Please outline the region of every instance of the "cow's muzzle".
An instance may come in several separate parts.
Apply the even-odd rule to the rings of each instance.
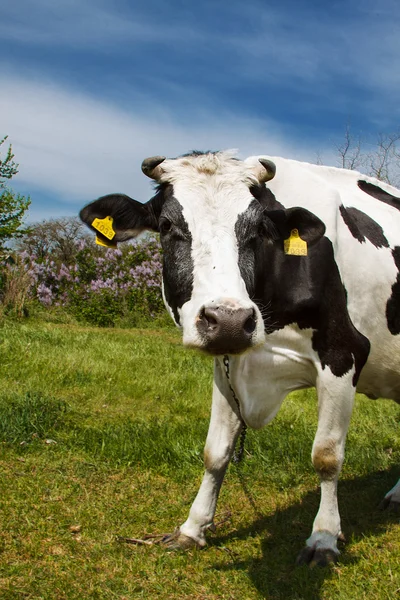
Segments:
[[[252,308],[234,308],[224,305],[219,305],[215,306],[204,306],[200,311],[197,321],[197,328],[203,343],[202,349],[214,355],[227,354],[238,354],[252,346],[253,334],[256,330],[257,320],[256,311]]]

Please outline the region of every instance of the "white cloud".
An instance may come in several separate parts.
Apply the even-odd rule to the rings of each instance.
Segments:
[[[148,106],[146,113],[129,112],[69,89],[58,87],[47,82],[29,81],[0,75],[2,94],[0,98],[0,114],[7,115],[6,128],[20,168],[17,178],[24,190],[32,189],[33,209],[38,218],[52,217],[60,214],[60,205],[55,202],[51,214],[41,214],[35,203],[40,197],[39,189],[59,200],[81,205],[99,196],[111,192],[123,192],[143,202],[151,196],[151,183],[141,172],[140,165],[145,156],[158,155],[175,156],[194,149],[213,150],[237,147],[242,157],[258,153],[281,155],[312,161],[316,159],[315,150],[293,140],[283,138],[275,123],[241,118],[227,112],[218,116],[203,111],[191,124],[178,123],[159,105]]]

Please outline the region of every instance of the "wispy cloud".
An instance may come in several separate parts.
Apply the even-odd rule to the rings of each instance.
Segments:
[[[144,157],[159,154],[175,156],[195,148],[210,149],[239,148],[242,157],[257,153],[275,154],[315,160],[314,150],[298,142],[282,136],[276,123],[239,118],[228,112],[216,120],[212,114],[202,113],[191,125],[179,123],[160,106],[154,105],[146,115],[130,113],[80,93],[49,84],[9,78],[1,80],[0,112],[7,115],[7,130],[20,166],[19,181],[24,188],[40,189],[75,204],[86,202],[100,195],[113,191],[125,192],[140,200],[147,200],[151,191],[150,182],[141,174],[140,165]]]
[[[393,0],[383,0],[378,5],[370,0],[355,0],[351,2],[317,3],[304,0],[297,2],[283,0],[279,5],[257,0],[231,0],[227,11],[225,5],[206,0],[185,5],[176,0],[166,3],[159,0],[138,0],[131,6],[120,0],[111,3],[104,0],[42,0],[16,0],[3,6],[0,24],[0,39],[34,49],[35,67],[40,63],[43,73],[53,78],[66,77],[71,62],[62,75],[59,65],[65,66],[64,58],[54,59],[57,53],[69,52],[70,60],[81,62],[81,67],[69,73],[71,78],[88,64],[88,79],[93,86],[96,78],[101,82],[101,70],[96,61],[105,60],[103,87],[106,94],[111,92],[107,87],[148,87],[155,94],[166,90],[165,103],[176,104],[181,98],[184,105],[197,94],[200,99],[208,94],[210,102],[222,93],[226,101],[232,93],[244,99],[242,111],[246,112],[246,95],[257,89],[261,104],[265,97],[270,107],[272,94],[278,98],[293,93],[292,104],[300,104],[311,111],[336,112],[344,115],[344,121],[350,113],[360,114],[365,121],[377,121],[380,112],[387,123],[391,114],[394,122],[400,111],[397,100],[400,93],[400,6]],[[44,62],[42,54],[37,54],[40,47],[52,50]],[[21,67],[21,63],[14,57],[13,68]]]
[[[169,55],[179,63],[179,58],[174,52],[180,52],[182,61],[187,54],[196,55],[198,60],[213,58],[216,73],[223,77],[239,71],[241,77],[262,79],[270,76],[269,84],[290,86],[300,83],[315,82],[336,84],[335,78],[350,78],[366,89],[376,86],[397,86],[399,82],[400,42],[400,5],[392,0],[384,0],[378,4],[369,0],[320,4],[303,0],[295,3],[287,0],[275,6],[260,0],[239,1],[231,0],[228,12],[225,6],[204,0],[185,9],[181,2],[173,1],[166,3],[159,0],[138,1],[131,7],[119,1],[111,3],[104,0],[37,0],[34,4],[29,0],[16,0],[3,6],[0,24],[0,36],[2,40],[16,41],[21,44],[63,47],[73,52],[83,48],[94,53],[120,54],[142,50],[143,67],[155,72],[159,63],[166,64]],[[165,58],[159,51],[161,47],[167,53]],[[214,71],[210,62],[210,75]]]
[[[32,194],[34,203],[41,193],[70,201],[72,206],[112,190],[124,191],[145,200],[151,187],[139,169],[144,156],[161,153],[172,156],[194,149],[238,147],[243,155],[259,153],[279,154],[312,161],[319,151],[326,162],[333,162],[332,149],[349,121],[355,131],[391,131],[398,127],[400,84],[400,5],[394,0],[360,0],[317,3],[310,0],[281,0],[280,4],[256,0],[230,0],[229,4],[208,0],[192,3],[175,0],[135,0],[134,4],[121,0],[16,0],[3,6],[0,24],[0,111],[8,118],[2,122],[13,143],[22,170],[16,181]]]
[[[122,6],[118,7],[118,3],[110,3],[103,0],[36,0],[34,4],[29,0],[17,0],[4,6],[0,23],[0,34],[3,40],[15,41],[27,45],[39,45],[57,47],[63,46],[71,49],[84,48],[107,53],[112,52],[120,53],[127,42],[151,44],[157,41],[168,43],[176,40],[191,39],[192,43],[199,37],[195,30],[191,30],[175,21],[165,26],[157,9],[152,16],[147,10],[141,10],[137,2],[133,12]]]
[[[256,14],[257,18],[253,20],[251,29],[244,28],[245,34],[226,38],[225,43],[229,42],[234,53],[241,56],[240,69],[242,77],[270,77],[270,85],[294,88],[308,85],[309,95],[316,99],[330,92],[332,104],[343,97],[352,89],[357,88],[359,94],[377,93],[390,91],[398,97],[400,90],[400,4],[386,0],[378,5],[370,1],[338,2],[329,4],[309,2],[284,2],[272,8],[257,0],[253,0],[250,4],[253,10],[249,11],[249,5],[243,6],[243,15]],[[360,97],[362,103],[368,99]]]

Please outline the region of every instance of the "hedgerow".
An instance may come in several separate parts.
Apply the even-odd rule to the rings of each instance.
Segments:
[[[152,319],[164,311],[161,290],[161,274],[162,264],[161,247],[157,238],[150,237],[143,240],[123,245],[116,249],[100,248],[85,240],[79,240],[77,252],[71,264],[60,263],[50,257],[38,260],[36,256],[25,251],[17,254],[12,264],[4,265],[2,271],[2,290],[3,304],[13,306],[13,301],[7,295],[7,290],[12,288],[12,281],[24,281],[27,297],[45,307],[62,307],[80,319],[99,326],[111,326],[130,316],[132,323],[140,316]]]

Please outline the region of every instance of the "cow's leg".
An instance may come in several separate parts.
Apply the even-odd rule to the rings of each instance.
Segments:
[[[174,533],[164,538],[164,544],[171,548],[188,548],[194,546],[202,547],[206,545],[205,533],[207,529],[213,526],[213,520],[219,493],[227,467],[232,456],[241,427],[241,423],[236,406],[230,392],[220,359],[215,359],[213,393],[210,423],[204,453],[205,473],[198,493],[191,507],[188,518]]]
[[[339,378],[332,375],[327,366],[317,381],[318,407],[318,426],[312,450],[312,462],[321,480],[321,495],[320,506],[313,525],[312,533],[298,559],[299,564],[305,563],[323,565],[335,561],[339,553],[336,542],[341,534],[341,527],[337,496],[337,484],[343,461],[346,437],[354,401],[355,391],[352,380],[353,372]]]

